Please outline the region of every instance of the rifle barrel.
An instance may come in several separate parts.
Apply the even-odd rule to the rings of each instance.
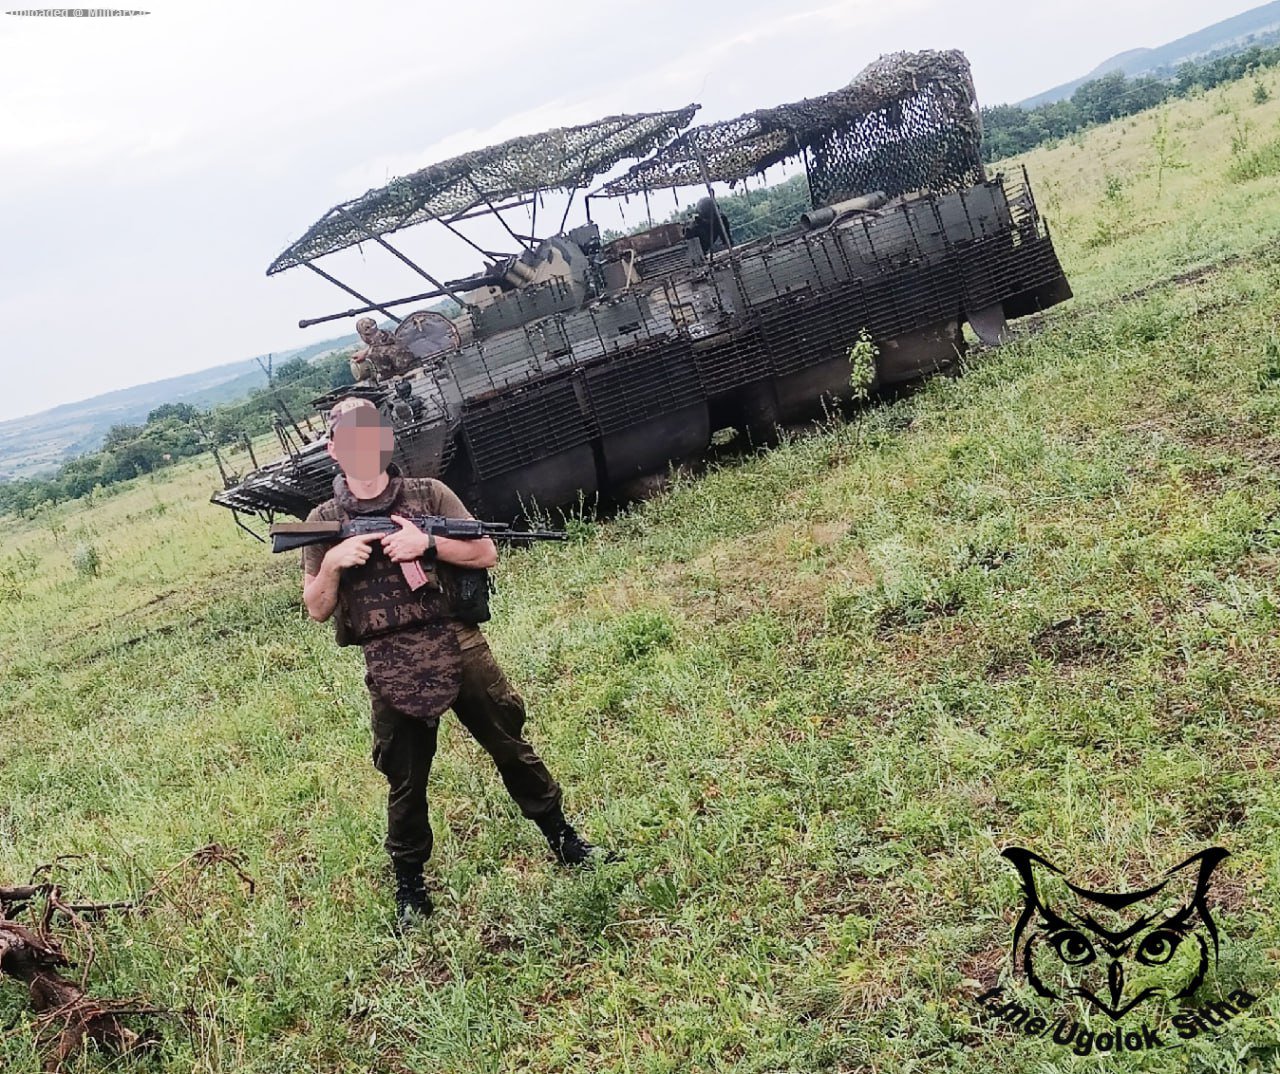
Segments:
[[[347,525],[337,521],[323,521],[278,523],[269,528],[273,553],[292,551],[311,545],[335,542],[352,533],[394,532],[398,526],[387,516],[360,516]],[[467,519],[450,519],[437,516],[404,516],[421,528],[453,538],[465,540],[487,538],[503,541],[566,540],[568,535],[565,531],[513,531],[508,524]]]

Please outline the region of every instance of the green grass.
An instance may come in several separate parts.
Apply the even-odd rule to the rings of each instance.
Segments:
[[[530,730],[587,832],[626,853],[625,861],[582,875],[557,871],[472,742],[447,718],[432,785],[438,913],[418,936],[394,937],[382,850],[382,779],[371,767],[360,659],[300,614],[297,561],[272,557],[205,502],[212,470],[186,463],[168,476],[19,526],[0,555],[0,879],[15,882],[64,853],[57,874],[77,898],[123,898],[206,842],[239,848],[259,886],[251,896],[225,867],[168,887],[151,914],[102,922],[92,989],[190,1013],[185,1022],[159,1022],[160,1046],[145,1058],[81,1057],[73,1071],[823,1071],[1276,1070],[1280,688],[1280,326],[1280,189],[1267,182],[1228,184],[1227,105],[1274,124],[1280,102],[1252,106],[1248,83],[1169,113],[1185,166],[1157,176],[1147,115],[1033,155],[1027,163],[1079,298],[1049,314],[1040,333],[974,359],[963,375],[696,478],[678,474],[671,491],[606,524],[579,526],[579,543],[512,555],[502,563],[491,642],[530,704]],[[965,998],[999,973],[1017,907],[1016,878],[998,850],[1023,843],[1102,885],[1141,884],[1209,843],[1231,849],[1214,892],[1227,942],[1208,996],[1244,983],[1264,1000],[1219,1035],[1185,1049],[1123,1059],[1074,1059],[981,1026]],[[22,992],[0,985],[0,1069],[40,1069]],[[98,552],[98,574],[75,569],[84,544]],[[1112,239],[1092,243],[1101,214],[1112,213]],[[1233,254],[1216,272],[1162,282]]]
[[[1280,138],[1276,138],[1253,150],[1243,153],[1232,165],[1228,172],[1229,178],[1235,182],[1246,182],[1280,174]]]

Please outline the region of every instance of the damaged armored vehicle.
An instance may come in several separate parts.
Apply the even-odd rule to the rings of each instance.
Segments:
[[[766,441],[777,425],[803,420],[852,392],[850,350],[862,339],[875,344],[871,387],[917,379],[952,363],[965,346],[965,323],[990,344],[1002,340],[1008,321],[1063,301],[1072,295],[1024,174],[987,176],[981,160],[981,123],[968,65],[961,52],[900,53],[877,60],[844,89],[692,128],[696,108],[614,117],[513,140],[425,168],[332,209],[271,264],[268,275],[303,266],[342,288],[361,305],[299,325],[379,313],[395,330],[360,333],[373,341],[357,384],[313,401],[321,414],[339,395],[364,394],[397,425],[397,460],[406,474],[441,477],[482,517],[502,520],[602,496],[623,497],[636,480],[706,451],[714,431],[730,427]],[[281,435],[284,456],[213,494],[213,502],[270,520],[277,513],[301,516],[329,496],[334,468],[321,437]],[[785,161],[804,166],[812,208],[767,237],[735,243],[715,201],[715,184],[739,184]],[[407,297],[370,299],[315,264],[325,256],[367,242],[386,249],[431,286]],[[693,217],[608,240],[591,218],[592,202],[682,189],[699,201]],[[387,235],[431,222],[474,246],[484,268],[466,279],[440,280],[389,244]],[[484,250],[461,227],[482,215],[501,224],[513,246],[508,252]],[[570,191],[563,217],[550,235],[536,235],[538,198],[549,190]],[[517,233],[502,213],[534,205],[530,235]],[[604,178],[580,203],[585,219],[567,228],[575,193]],[[451,315],[418,307],[451,298]]]

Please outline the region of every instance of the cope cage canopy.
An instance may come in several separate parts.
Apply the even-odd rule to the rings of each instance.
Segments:
[[[618,178],[604,184],[598,194],[614,197],[674,187],[700,185],[707,179],[734,184],[787,159],[805,158],[814,205],[881,189],[890,197],[916,190],[951,191],[984,179],[981,151],[981,123],[968,62],[962,51],[926,51],[887,54],[869,65],[846,86],[821,96],[750,112],[733,119],[704,124],[686,131]]]
[[[426,167],[333,208],[274,260],[266,272],[269,276],[397,230],[436,219],[452,220],[482,205],[497,206],[506,200],[547,190],[576,188],[590,182],[622,161],[644,156],[667,142],[690,123],[699,105],[691,104],[677,110],[609,116],[588,124],[551,129],[539,134],[521,136]]]

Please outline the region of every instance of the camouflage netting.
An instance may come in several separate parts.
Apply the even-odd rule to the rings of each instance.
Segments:
[[[619,196],[672,187],[702,185],[704,177],[697,158],[700,149],[711,180],[735,183],[785,160],[805,157],[814,206],[880,189],[891,197],[914,190],[950,191],[970,185],[983,177],[980,149],[981,124],[967,58],[957,50],[890,54],[869,65],[848,86],[820,97],[752,112],[731,120],[703,125],[685,132],[649,158],[601,188],[602,195]]]
[[[607,117],[589,124],[553,129],[537,135],[522,136],[427,167],[331,209],[271,264],[266,273],[271,275],[399,229],[435,219],[453,217],[485,204],[546,190],[579,187],[624,160],[639,157],[659,147],[688,125],[699,106],[692,104],[678,110]]]

